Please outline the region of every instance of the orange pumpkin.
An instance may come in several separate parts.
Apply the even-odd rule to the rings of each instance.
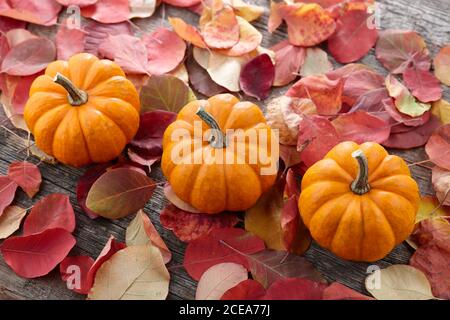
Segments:
[[[219,94],[207,100],[198,100],[188,103],[179,113],[176,120],[166,129],[163,139],[163,153],[161,165],[164,174],[178,197],[200,211],[207,213],[218,213],[224,211],[236,211],[245,210],[254,205],[262,193],[268,189],[274,183],[277,173],[278,149],[273,151],[273,146],[278,147],[278,140],[272,136],[270,127],[266,123],[263,113],[255,104],[248,102],[241,102],[235,97],[229,94]],[[266,161],[259,156],[254,160],[255,154],[267,154]],[[256,134],[257,140],[252,141]],[[236,131],[230,132],[231,128]]]
[[[419,193],[417,183],[411,177],[409,169],[402,158],[394,155],[389,155],[383,147],[378,144],[370,142],[359,145],[353,142],[342,142],[336,146],[321,160],[316,163],[307,170],[302,180],[302,190],[299,201],[299,210],[304,222],[309,229],[313,238],[321,245],[340,257],[345,259],[357,261],[375,261],[383,258],[397,245],[406,239],[411,233],[414,227],[416,214],[419,202]]]
[[[138,94],[133,84],[125,78],[125,74],[117,64],[108,60],[100,60],[92,54],[81,53],[73,56],[67,61],[56,61],[48,65],[45,74],[35,79],[31,86],[28,100],[25,107],[24,116],[27,126],[34,135],[37,146],[46,153],[53,156],[61,162],[70,165],[78,167],[94,162],[106,162],[118,156],[126,145],[133,137],[138,129],[140,104]]]

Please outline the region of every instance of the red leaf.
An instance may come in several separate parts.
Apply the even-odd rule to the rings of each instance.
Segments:
[[[12,180],[16,182],[27,194],[31,198],[38,192],[42,179],[41,174],[37,166],[28,162],[25,161],[21,162],[14,162],[10,164],[8,171],[8,177]]]
[[[86,206],[86,201],[89,191],[93,184],[102,174],[106,172],[107,168],[111,166],[108,162],[107,164],[102,164],[96,165],[90,168],[82,175],[78,181],[76,190],[77,200],[80,206],[87,215],[93,220],[99,216],[96,214]]]
[[[64,259],[60,264],[60,274],[63,281],[67,283],[67,287],[72,290],[78,293],[83,294],[88,294],[90,290],[91,286],[88,282],[88,273],[94,262],[92,258],[88,256],[69,256]]]
[[[321,300],[323,295],[324,290],[327,286],[325,284],[311,281],[311,280],[299,278],[289,278],[287,279],[281,279],[273,283],[268,289],[266,294],[263,298],[263,300]]]
[[[11,104],[15,113],[21,115],[23,114],[25,105],[29,97],[29,93],[31,85],[35,79],[39,76],[43,74],[43,71],[34,74],[29,76],[12,76],[5,74],[6,82],[10,81],[14,84],[7,91],[3,92],[9,101],[11,101]]]
[[[437,129],[430,138],[425,146],[425,150],[427,154],[431,161],[440,167],[445,169],[450,170],[450,124],[445,124]]]
[[[146,46],[139,38],[124,34],[120,34],[118,35],[109,35],[107,39],[101,44],[98,50],[101,55],[109,59],[113,60],[122,67],[122,68],[126,73],[139,74],[149,74],[148,65],[148,54]]]
[[[187,60],[186,65],[188,72],[189,76],[189,80],[194,89],[205,96],[209,97],[225,92],[226,90],[225,88],[215,83],[211,78],[207,71],[198,64],[191,55]]]
[[[297,150],[296,146],[289,146],[280,144],[279,148],[280,152],[280,157],[283,162],[285,166],[285,168],[289,168],[299,164],[301,161],[300,154]]]
[[[8,177],[6,176],[0,176],[0,216],[2,215],[6,207],[8,207],[12,202],[14,198],[16,190],[18,186],[15,182]]]
[[[398,110],[394,103],[393,99],[389,97],[389,98],[383,100],[382,103],[384,107],[384,108],[387,112],[394,120],[407,126],[420,126],[424,124],[429,121],[431,113],[430,111],[426,112],[422,115],[417,117],[412,117],[408,115],[402,113],[398,111]]]
[[[63,194],[50,194],[36,203],[33,207],[30,213],[25,220],[23,228],[23,235],[26,236],[42,232],[48,229],[60,228],[72,233],[75,228],[75,215],[68,196]]]
[[[414,127],[409,127],[405,126],[402,130],[397,129],[398,131],[390,135],[389,139],[381,144],[386,147],[404,149],[408,149],[421,146],[426,144],[433,132],[440,126],[440,122],[438,118],[434,116],[431,116],[430,120],[422,126]]]
[[[450,196],[449,192],[450,188],[450,171],[442,169],[436,166],[432,170],[432,181],[433,187],[436,193],[436,196],[439,200],[445,206],[450,206]]]
[[[374,300],[373,298],[369,297],[358,292],[341,284],[337,282],[334,282],[326,288],[325,289],[323,293],[323,300]]]
[[[363,111],[356,111],[356,112],[339,115],[332,123],[336,129],[342,141],[353,141],[359,144],[370,141],[381,143],[388,139],[390,132],[390,127],[387,122],[380,118]]]
[[[94,282],[96,273],[101,266],[105,262],[118,251],[126,247],[125,244],[116,241],[112,235],[110,237],[99,255],[90,269],[88,273],[87,280],[87,286],[90,290]]]
[[[265,295],[266,291],[262,285],[258,282],[252,279],[248,279],[241,282],[234,287],[226,291],[221,298],[221,300],[259,300]]]
[[[232,228],[225,228],[221,229],[217,229],[212,233],[203,236],[190,242],[186,249],[183,264],[189,275],[195,280],[199,280],[202,274],[210,267],[217,264],[225,262],[232,262],[241,264],[248,269],[248,263],[246,258],[241,254],[229,248],[228,245],[245,254],[249,254],[258,252],[265,249],[264,242],[260,239],[242,229]]]
[[[162,110],[156,110],[141,114],[140,119],[140,123],[138,131],[133,139],[130,143],[132,147],[141,149],[147,156],[162,156],[162,139],[166,129],[176,118],[176,113]]]
[[[233,10],[230,6],[226,6],[219,10],[218,11],[212,10],[211,16],[212,14],[211,20],[202,25],[202,35],[206,44],[211,48],[220,49],[225,49],[233,47],[239,40],[240,34],[240,30],[238,22],[235,14]]]
[[[391,99],[387,90],[384,86],[382,88],[371,90],[361,95],[355,102],[349,112],[353,112],[359,110],[363,110],[369,112],[382,112],[384,109],[383,100],[387,99]]]
[[[324,157],[329,150],[330,150],[341,141],[335,128],[330,121],[325,118],[318,116],[312,116],[308,117],[303,117],[299,124],[299,132],[297,148],[301,153],[300,155],[301,159],[307,167],[309,167]]]
[[[76,242],[75,238],[65,229],[49,229],[37,234],[27,236],[13,237],[9,238],[3,242],[0,248],[5,261],[13,270],[18,275],[25,278],[34,278],[46,275],[51,271],[65,258]]]
[[[302,98],[310,98],[315,104],[317,108],[317,112],[322,115],[335,115],[340,111],[342,104],[341,96],[342,96],[344,82],[341,79],[331,80],[325,75],[315,75],[303,78],[294,84],[286,93],[287,96]]]
[[[179,18],[169,17],[168,20],[171,25],[176,33],[184,40],[191,43],[197,47],[202,48],[208,48],[202,36],[196,28],[188,24],[183,20]]]
[[[296,195],[292,195],[289,199],[285,201],[284,205],[281,212],[280,222],[283,233],[283,242],[285,247],[287,251],[296,253],[301,252],[305,252],[308,248],[310,244],[310,239],[309,232],[306,232],[307,237],[304,241],[300,241],[297,239],[298,235],[303,235],[305,232],[300,232],[299,230],[300,226],[304,231],[306,228],[301,221],[298,209],[298,199]],[[296,244],[297,242],[303,246],[300,248],[293,248]]]
[[[10,30],[13,29],[17,29],[24,28],[26,27],[26,23],[23,21],[16,20],[11,18],[0,16],[0,29],[1,33],[5,33]]]
[[[131,146],[127,151],[127,154],[131,161],[140,165],[147,167],[149,173],[150,171],[151,173],[151,167],[152,165],[160,160],[161,156],[156,156],[148,155],[142,150],[138,148],[134,150]]]
[[[86,32],[80,29],[73,26],[68,25],[66,19],[60,26],[56,34],[55,38],[57,53],[57,59],[62,60],[68,60],[73,54],[84,52],[85,44]]]
[[[357,102],[360,97],[371,92],[386,88],[384,86],[385,81],[384,77],[380,75],[371,69],[363,69],[361,70],[357,70],[351,73],[345,77],[344,82],[345,80],[343,91],[343,100],[348,104],[352,106]]]
[[[450,74],[449,76],[450,70],[450,45],[444,46],[446,47],[441,48],[437,55],[435,57],[433,62],[436,76],[442,83],[448,86],[450,86]]]
[[[269,96],[271,86],[272,86],[275,75],[275,69],[273,64],[268,54],[263,54],[254,58],[247,63],[242,69],[240,76],[240,85],[243,91],[248,95],[256,98],[262,100]]]
[[[364,57],[375,44],[378,37],[378,33],[376,27],[370,28],[368,26],[368,21],[372,14],[362,10],[351,10],[346,12],[343,16],[339,17],[337,21],[337,25],[335,33],[328,39],[328,47],[333,57],[340,63],[348,63],[356,61]]]
[[[184,58],[186,47],[185,43],[176,33],[165,28],[160,28],[149,34],[144,35],[142,39],[147,49],[148,55],[148,69],[151,74],[163,74],[171,71],[177,67],[182,62]]]
[[[79,6],[77,7],[82,7],[95,4],[95,3],[99,1],[100,0],[55,0],[59,3],[64,6],[68,7],[72,5]]]
[[[81,13],[84,17],[92,19],[102,23],[116,23],[126,21],[129,19],[130,13],[129,0],[98,0],[94,5],[88,6],[81,8]]]
[[[202,1],[200,0],[162,0],[162,2],[166,3],[173,6],[180,7],[189,7],[200,3]]]
[[[411,67],[406,70],[403,74],[403,78],[406,85],[411,91],[416,98],[422,102],[430,102],[439,100],[442,96],[442,89],[439,81],[430,71],[426,70],[419,69],[415,67]]]
[[[102,42],[106,40],[109,35],[114,35],[125,34],[131,36],[133,35],[130,24],[126,22],[114,24],[105,24],[99,23],[95,21],[91,21],[83,28],[86,33],[85,40],[85,52],[93,54],[98,56],[98,50]]]
[[[47,65],[55,59],[56,53],[56,48],[52,41],[45,38],[33,38],[24,41],[13,47],[5,57],[1,66],[1,71],[11,75],[22,76],[32,75],[46,68]]]
[[[283,86],[289,83],[297,78],[300,68],[305,60],[306,51],[305,48],[291,45],[288,40],[284,40],[269,49],[275,52],[275,76],[273,86]]]
[[[172,231],[181,241],[190,242],[208,234],[212,231],[216,229],[233,227],[237,224],[239,220],[236,214],[232,213],[223,213],[211,215],[212,214],[198,213],[192,213],[184,211],[169,203],[163,210],[160,215],[160,221],[163,227]]]
[[[0,2],[0,15],[37,24],[48,26],[56,24],[59,11],[61,10],[62,6],[53,0],[9,0]]]

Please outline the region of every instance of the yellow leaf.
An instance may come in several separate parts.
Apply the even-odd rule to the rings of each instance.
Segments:
[[[447,124],[450,123],[450,103],[443,99],[438,100],[432,103],[432,110],[431,108],[432,113],[438,117],[443,124]]]
[[[450,214],[449,212],[450,210],[446,207],[439,206],[439,202],[437,198],[432,196],[422,196],[420,202],[418,211],[416,215],[416,223],[420,222],[427,219],[434,218],[442,216],[449,216]]]
[[[11,205],[13,206],[8,206],[0,217],[0,239],[4,239],[8,237],[12,234],[19,229],[22,220],[26,214],[27,210],[18,206]]]

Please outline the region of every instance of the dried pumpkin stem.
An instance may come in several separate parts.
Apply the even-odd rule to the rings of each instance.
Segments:
[[[212,134],[210,141],[209,141],[211,146],[215,148],[222,148],[226,147],[226,141],[225,137],[220,128],[220,127],[217,122],[213,117],[213,116],[206,111],[203,107],[204,106],[200,106],[197,111],[196,114],[211,128]]]
[[[86,103],[88,100],[88,96],[86,92],[77,88],[68,78],[59,73],[57,73],[53,80],[56,83],[62,86],[68,93],[68,97],[69,103],[73,106],[79,106]]]
[[[351,186],[351,190],[356,194],[362,195],[366,193],[370,190],[370,186],[368,182],[368,161],[362,150],[358,149],[351,154],[353,158],[355,158],[358,162],[359,169],[356,179],[352,182]]]

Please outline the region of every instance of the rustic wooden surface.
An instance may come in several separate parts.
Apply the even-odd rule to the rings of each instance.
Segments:
[[[33,200],[29,200],[21,190],[17,192],[15,203],[23,207],[29,207],[40,198],[52,193],[62,193],[70,195],[71,202],[76,212],[77,227],[74,234],[77,239],[77,244],[70,255],[89,255],[95,259],[111,234],[120,240],[124,241],[125,229],[132,217],[114,221],[103,219],[92,220],[83,213],[77,203],[75,192],[77,180],[85,170],[59,165],[50,165],[42,162],[39,166],[43,176],[41,190]],[[379,2],[381,28],[414,29],[424,37],[433,56],[445,44],[450,42],[450,25],[448,17],[450,6],[450,0],[384,0]],[[61,280],[57,269],[45,277],[29,280],[18,277],[0,257],[0,299],[80,299],[84,297],[67,289]],[[166,203],[162,188],[158,187],[145,209],[173,254],[173,260],[169,265],[171,279],[169,299],[193,299],[195,295],[196,282],[191,279],[182,267],[185,244],[178,240],[171,232],[164,229],[159,222],[159,213]],[[337,281],[364,293],[364,280],[369,264],[344,261],[314,244],[305,255],[324,275],[329,281]],[[2,130],[0,134],[0,174],[6,174],[9,163],[25,159],[24,145],[17,136]],[[166,6],[160,6],[152,18],[133,21],[142,32],[153,30],[157,26],[168,26],[167,16],[181,17],[192,23],[196,23],[197,16],[189,11]],[[407,264],[412,250],[405,244],[401,244],[386,258],[375,263],[382,268],[395,264]],[[264,35],[263,46],[268,47],[281,40],[286,38],[286,28],[281,28],[271,35],[267,32],[268,8],[265,15],[254,24]],[[430,170],[419,166],[411,167],[414,178],[418,181],[422,194],[433,194]],[[400,155],[410,162],[420,161],[427,158],[422,147],[407,151],[389,150],[393,153]],[[373,67],[383,74],[387,73],[376,59],[372,50],[369,55],[363,58],[362,62]],[[160,170],[157,166],[150,174],[155,181],[165,181]],[[49,28],[30,26],[33,32],[49,35]],[[269,7],[269,0],[245,0],[249,2]],[[279,96],[286,88],[273,90],[271,97]],[[444,87],[444,97],[449,101],[450,93],[449,87]],[[54,34],[56,27],[50,29],[50,37]],[[31,158],[27,160],[37,163],[37,159]],[[259,104],[264,107],[264,102]]]

